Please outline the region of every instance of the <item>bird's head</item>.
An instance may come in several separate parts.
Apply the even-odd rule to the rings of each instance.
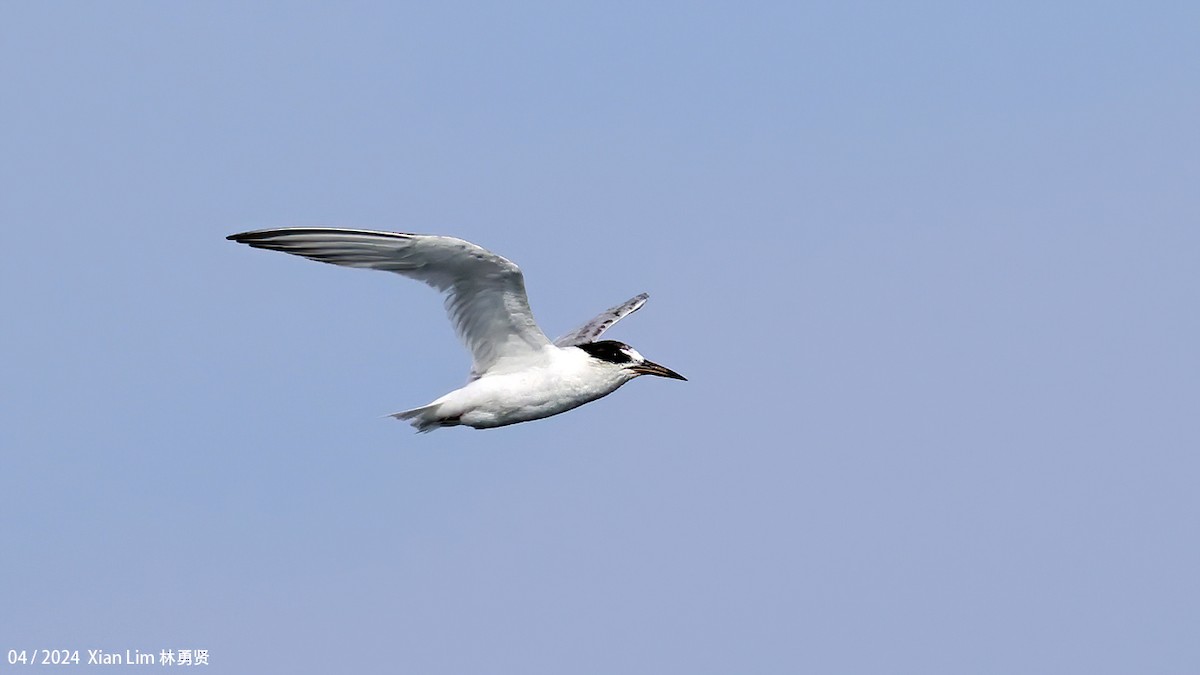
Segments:
[[[594,342],[575,345],[604,367],[617,369],[631,379],[640,375],[653,375],[686,381],[686,378],[674,371],[646,359],[638,352],[630,346],[621,342],[612,340],[604,340]]]

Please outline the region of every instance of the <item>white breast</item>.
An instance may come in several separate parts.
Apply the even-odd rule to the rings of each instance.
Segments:
[[[512,372],[485,375],[462,388],[451,392],[434,402],[439,416],[447,418],[459,417],[461,424],[477,428],[495,427],[542,418],[566,411],[609,394],[634,377],[632,372],[596,361],[576,347],[560,348],[551,346],[546,348],[547,357],[543,365]]]

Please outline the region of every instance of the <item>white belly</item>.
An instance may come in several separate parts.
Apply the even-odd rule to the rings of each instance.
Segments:
[[[443,424],[455,422],[477,428],[489,428],[542,418],[564,412],[609,394],[633,377],[632,373],[618,369],[599,367],[579,349],[562,350],[554,349],[544,365],[508,373],[488,374],[442,397],[429,406]]]
[[[447,395],[439,409],[439,414],[449,417],[459,417],[461,424],[477,428],[488,428],[543,418],[567,411],[608,394],[620,386],[621,382],[587,382],[575,377],[553,376],[543,371],[528,372],[485,377]]]

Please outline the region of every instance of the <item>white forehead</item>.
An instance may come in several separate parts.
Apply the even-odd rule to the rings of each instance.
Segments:
[[[636,350],[630,346],[626,345],[621,348],[622,352],[630,356],[632,360],[636,362],[645,360],[643,356]]]

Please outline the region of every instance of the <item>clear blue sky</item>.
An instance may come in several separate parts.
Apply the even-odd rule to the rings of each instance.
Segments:
[[[0,431],[0,658],[11,648],[209,649],[212,672],[972,674],[1195,673],[1200,660],[1200,266],[1200,4],[1180,3],[304,3],[6,2],[0,10],[0,221],[3,225],[4,381]],[[422,436],[382,415],[426,402],[463,383],[469,365],[432,290],[395,276],[325,266],[224,241],[234,231],[301,224],[453,233],[521,263],[538,320],[554,335],[643,290],[651,302],[612,333],[691,381],[643,380],[568,415],[493,431],[453,429]]]

